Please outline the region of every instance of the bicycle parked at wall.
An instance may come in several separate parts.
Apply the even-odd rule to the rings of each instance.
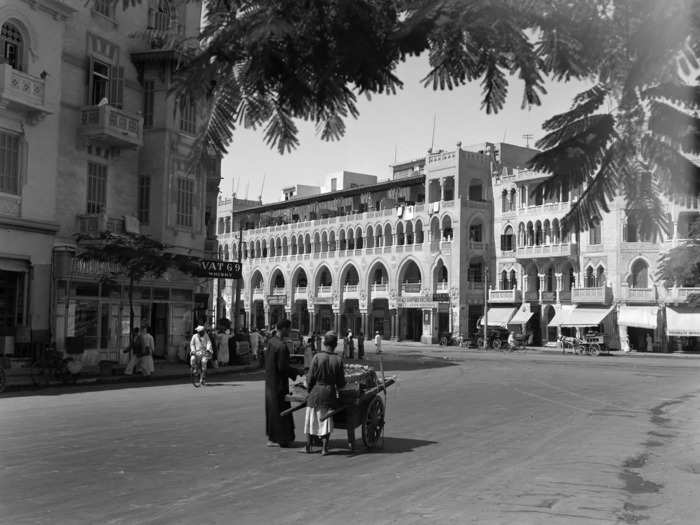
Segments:
[[[440,346],[457,346],[463,348],[467,346],[467,340],[460,334],[454,337],[452,333],[445,333],[440,338]]]
[[[508,331],[503,328],[490,326],[487,331],[487,342],[489,347],[495,350],[507,349]],[[484,342],[484,332],[483,327],[474,332],[474,340],[476,340],[477,349],[483,348]]]
[[[75,383],[78,377],[70,371],[69,364],[74,359],[64,357],[63,354],[52,347],[45,347],[31,364],[30,369],[32,382],[36,386],[43,387],[49,385],[51,381],[57,381],[66,384]]]

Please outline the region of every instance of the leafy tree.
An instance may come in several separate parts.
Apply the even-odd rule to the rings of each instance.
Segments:
[[[696,218],[694,222],[690,225],[689,238],[681,244],[662,254],[659,264],[658,272],[658,276],[668,288],[675,286],[700,286],[700,218]],[[689,301],[695,304],[700,304],[700,294],[695,294],[695,297],[689,298]]]
[[[643,236],[654,238],[669,228],[665,199],[700,193],[700,169],[693,157],[700,154],[699,122],[696,111],[700,105],[700,89],[692,75],[693,70],[697,71],[700,52],[700,13],[697,1],[620,0],[607,2],[607,8],[602,18],[607,28],[603,33],[605,53],[594,76],[596,85],[575,97],[571,109],[546,121],[542,126],[548,133],[536,145],[543,150],[531,160],[531,168],[550,173],[551,177],[534,189],[553,196],[560,185],[583,188],[581,196],[563,220],[568,230],[578,231],[590,227],[609,211],[609,203],[620,195],[624,200],[628,217],[638,225]]]
[[[170,253],[167,245],[144,235],[127,233],[119,234],[108,232],[104,232],[98,235],[79,235],[77,239],[80,250],[77,257],[84,260],[95,260],[112,265],[116,269],[102,276],[103,281],[114,281],[119,278],[125,278],[128,283],[129,320],[130,338],[134,335],[134,317],[133,298],[134,286],[146,277],[158,278],[171,269],[175,269],[190,275],[197,275],[199,270],[198,259],[190,256]]]

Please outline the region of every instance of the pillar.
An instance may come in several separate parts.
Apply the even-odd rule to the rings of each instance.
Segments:
[[[445,191],[445,182],[444,178],[440,178],[439,180],[440,186],[440,201],[444,201]]]
[[[391,328],[391,340],[395,341],[398,340],[398,335],[397,331],[398,327],[398,318],[397,320],[398,314],[397,309],[390,310]]]
[[[538,274],[539,284],[540,282],[539,291],[539,301],[542,302],[542,295],[545,285],[545,281],[546,275],[544,274]]]
[[[264,307],[264,311],[265,327],[266,329],[270,327],[271,323],[270,309],[269,305],[265,304]]]
[[[368,315],[366,311],[362,311],[361,314],[361,330],[363,334],[367,337],[368,333]]]
[[[562,289],[562,274],[560,273],[555,273],[556,289],[556,302],[559,303],[560,301],[560,293]]]
[[[309,307],[309,330],[312,335],[316,330],[316,309],[315,307],[311,307],[310,309]]]
[[[341,324],[341,314],[339,310],[334,310],[335,324],[335,329],[336,333],[340,336]]]

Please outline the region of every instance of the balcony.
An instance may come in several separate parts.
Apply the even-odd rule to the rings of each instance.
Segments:
[[[81,118],[79,131],[81,136],[91,141],[118,148],[136,148],[142,146],[142,118],[109,105],[101,106],[89,106],[81,109]]]
[[[383,293],[387,293],[388,289],[388,285],[385,283],[372,283],[371,286],[370,291],[371,289],[372,294]]]
[[[415,295],[420,294],[421,290],[422,282],[416,282],[412,283],[410,282],[406,282],[401,285],[401,291],[402,295]]]
[[[521,302],[522,295],[522,291],[516,288],[508,290],[489,290],[489,303],[517,303]]]
[[[321,297],[322,296],[331,296],[332,290],[332,289],[331,285],[320,285],[317,292],[317,296]]]
[[[518,246],[516,250],[516,258],[522,258],[555,257],[568,257],[575,254],[575,245],[568,243],[562,244],[539,245],[527,246]]]
[[[542,302],[545,303],[554,303],[556,300],[556,292],[550,291],[543,291],[542,294]]]
[[[440,249],[441,253],[447,255],[451,254],[452,242],[452,240],[442,240],[440,244]]]
[[[258,298],[263,298],[264,296],[264,289],[261,287],[257,287],[253,288],[253,297]]]
[[[700,287],[676,287],[669,290],[668,297],[668,301],[674,303],[685,303],[689,301],[690,296],[696,295],[700,295]]]
[[[538,302],[539,300],[539,292],[537,291],[526,291],[525,294],[525,302]]]
[[[273,295],[286,295],[286,289],[283,287],[274,287],[272,291],[273,293]]]
[[[604,286],[603,287],[583,288],[571,288],[571,299],[572,303],[601,304],[609,304],[611,300],[611,296],[610,289]]]
[[[77,216],[78,224],[78,229],[81,234],[100,234],[105,232],[118,233],[125,233],[125,222],[124,218],[110,218],[103,214],[85,214]]]
[[[622,297],[626,302],[633,303],[653,303],[657,301],[655,288],[636,288],[622,287]]]
[[[482,251],[486,249],[487,245],[485,242],[475,241],[469,241],[469,246],[470,250],[477,251]]]
[[[296,286],[294,290],[294,294],[296,298],[304,298],[307,294],[307,287],[305,286]]]
[[[42,118],[47,114],[51,113],[46,104],[45,97],[46,81],[42,79],[17,70],[5,63],[0,65],[0,106],[6,106],[11,109],[15,109],[26,113],[33,119],[38,119]]]
[[[438,282],[435,289],[436,293],[448,293],[449,289],[449,287],[448,282]]]

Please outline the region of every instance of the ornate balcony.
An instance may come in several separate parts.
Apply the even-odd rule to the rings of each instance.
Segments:
[[[670,289],[667,298],[668,302],[679,303],[684,303],[689,301],[690,296],[695,295],[700,295],[700,287],[678,287]]]
[[[286,295],[286,289],[283,287],[274,287],[273,290],[273,295]]]
[[[142,146],[142,118],[109,105],[101,106],[89,106],[81,109],[81,118],[79,131],[81,136],[88,140],[119,148],[136,148]]]
[[[436,290],[435,288],[436,293],[446,293],[449,291],[449,287],[448,282],[438,282],[436,285]]]
[[[125,222],[124,218],[110,218],[103,214],[84,214],[77,216],[78,224],[78,229],[81,234],[98,234],[106,232],[117,233],[125,233]]]
[[[421,290],[422,282],[406,282],[401,285],[401,291],[402,295],[420,294]]]
[[[317,292],[317,296],[330,296],[332,292],[332,288],[331,285],[320,285]]]
[[[522,295],[522,291],[516,288],[508,290],[495,290],[493,289],[489,290],[489,303],[516,303],[521,302]]]
[[[609,288],[602,286],[604,287],[582,288],[571,288],[571,299],[572,303],[601,304],[609,304],[612,298]]]
[[[305,298],[307,294],[307,287],[305,286],[296,286],[294,292],[295,297],[300,298]]]
[[[653,303],[657,301],[655,288],[636,288],[622,287],[622,297],[626,302],[633,303]]]
[[[0,64],[0,106],[6,106],[27,113],[32,120],[42,118],[47,114],[51,113],[46,104],[45,97],[46,80],[15,69],[10,64]]]
[[[264,296],[264,289],[261,287],[257,287],[253,288],[253,297],[258,298],[263,298]]]
[[[516,250],[516,258],[536,258],[543,257],[547,258],[552,257],[568,257],[575,254],[575,245],[568,243],[562,244],[539,245],[527,246],[518,246]]]
[[[528,302],[538,302],[539,300],[539,292],[535,291],[526,291],[525,294],[525,301]]]
[[[385,283],[372,283],[371,287],[371,291],[373,294],[380,293],[386,293],[388,290],[388,285]]]

